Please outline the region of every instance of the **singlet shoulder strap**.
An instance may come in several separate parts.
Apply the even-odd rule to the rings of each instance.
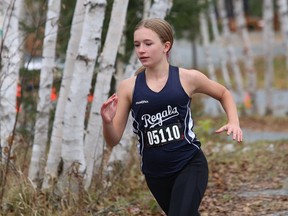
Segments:
[[[171,65],[169,67],[169,78],[170,76],[169,80],[171,80],[174,84],[175,82],[178,83],[178,79],[180,82],[179,72],[179,68]]]

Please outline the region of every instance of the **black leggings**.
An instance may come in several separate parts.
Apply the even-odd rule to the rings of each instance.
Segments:
[[[155,178],[146,176],[146,181],[149,188],[155,198],[160,206],[163,210],[168,216],[196,216],[200,215],[198,211],[200,204],[207,186],[208,180],[208,166],[206,158],[201,149],[186,166],[179,172],[173,175],[166,178]]]

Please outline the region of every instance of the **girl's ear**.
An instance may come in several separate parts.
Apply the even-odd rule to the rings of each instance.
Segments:
[[[170,51],[171,47],[171,42],[167,41],[166,43],[165,41],[164,48],[164,52],[168,53]]]

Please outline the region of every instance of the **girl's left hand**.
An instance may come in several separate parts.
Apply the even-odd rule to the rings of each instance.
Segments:
[[[232,134],[232,138],[233,140],[237,140],[237,142],[242,142],[243,140],[243,134],[241,129],[239,125],[238,124],[234,124],[228,123],[217,130],[214,132],[218,134],[219,133],[224,132],[222,131],[227,131],[227,133],[228,137],[231,133]]]

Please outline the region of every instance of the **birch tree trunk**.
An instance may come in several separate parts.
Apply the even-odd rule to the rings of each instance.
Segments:
[[[87,97],[90,91],[91,83],[96,61],[101,43],[101,37],[104,18],[105,14],[106,4],[106,0],[92,0],[86,3],[85,14],[81,40],[80,39],[79,49],[75,63],[74,70],[67,102],[65,107],[64,118],[63,132],[62,149],[61,153],[63,161],[63,173],[61,176],[61,180],[58,185],[60,190],[65,189],[68,185],[71,185],[70,190],[77,191],[79,186],[78,182],[79,178],[83,179],[87,167],[84,154],[84,126],[87,101]],[[71,180],[71,177],[76,177],[76,182],[69,182],[69,177]]]
[[[243,80],[240,68],[238,64],[235,52],[235,50],[231,41],[231,33],[229,27],[229,23],[227,14],[223,0],[217,0],[217,4],[222,25],[222,38],[224,46],[226,46],[227,54],[229,61],[230,62],[232,71],[234,75],[234,80],[235,80],[238,97],[236,97],[236,101],[238,98],[238,104],[239,102],[243,103],[245,92],[244,87]]]
[[[223,45],[220,36],[217,21],[216,13],[214,8],[213,3],[211,0],[209,0],[209,15],[212,27],[213,37],[214,35],[214,40],[216,43],[217,44]],[[221,66],[222,75],[226,86],[229,89],[233,88],[232,87],[230,78],[227,67],[227,57],[224,52],[223,49],[224,46],[220,46],[223,47],[219,49]]]
[[[211,52],[210,47],[211,47],[209,39],[209,35],[208,24],[206,14],[206,9],[204,12],[202,8],[202,10],[199,14],[200,30],[203,41],[202,40],[203,43],[204,51],[207,64],[208,71],[210,79],[217,81],[217,77],[216,77],[214,64],[213,64],[211,56]],[[219,115],[220,109],[219,102],[212,98],[208,98],[207,100],[209,100],[211,105],[207,108],[210,115],[215,116]],[[202,0],[199,2],[203,4],[203,1]]]
[[[0,41],[1,47],[0,45],[1,51],[2,53],[2,44],[3,30],[3,26],[4,18],[5,14],[3,13],[7,10],[5,10],[5,6],[3,2],[2,5],[2,7],[0,9]]]
[[[111,165],[116,161],[117,161],[125,165],[125,160],[126,162],[128,157],[129,159],[129,151],[133,143],[134,138],[133,140],[132,119],[130,115],[129,116],[128,121],[125,128],[122,138],[117,146],[114,147],[110,156],[108,163],[107,172],[112,171],[112,166],[109,165]],[[154,1],[149,14],[148,17],[144,17],[142,18],[147,18],[158,17],[164,19],[167,14],[170,10],[172,6],[172,1],[168,0],[162,0],[158,1]],[[139,68],[141,64],[138,60],[135,52],[134,51],[130,58],[129,64],[126,66],[125,71],[124,78],[127,78],[134,75],[135,71]],[[149,10],[149,6],[151,2],[146,0],[144,3],[145,3],[143,14],[148,14],[146,10]],[[160,7],[161,5],[161,9],[160,11],[156,11]]]
[[[132,121],[131,116],[129,115],[125,130],[124,131],[122,138],[119,143],[118,145],[117,145],[113,148],[108,161],[107,165],[104,170],[104,174],[110,175],[108,174],[113,171],[113,164],[115,164],[115,162],[118,162],[125,166],[125,161],[126,163],[129,159],[129,151],[131,147],[133,144],[133,140]],[[118,77],[117,82],[122,79],[125,79],[133,75],[138,68],[139,68],[141,64],[137,57],[136,53],[134,51],[131,56],[127,65],[126,65],[124,73],[122,77]],[[144,3],[143,12],[143,18],[141,19],[145,19],[149,17],[149,11],[151,7],[151,0],[144,0],[143,5]]]
[[[2,19],[3,27],[1,34],[2,34],[2,41],[0,49],[0,102],[0,133],[1,135],[0,140],[1,144],[0,153],[2,147],[2,159],[9,157],[12,153],[12,145],[11,141],[13,141],[12,137],[14,132],[14,128],[16,123],[16,97],[17,85],[19,77],[19,65],[20,61],[18,49],[19,47],[19,38],[18,19],[17,8],[21,1],[12,1],[4,0],[2,2],[2,6],[1,10],[3,15]]]
[[[209,75],[212,80],[217,81],[217,77],[216,77],[214,64],[213,64],[211,56],[211,52],[210,47],[211,47],[209,39],[208,22],[207,23],[206,13],[202,10],[199,15],[200,27],[201,35],[203,39],[203,44],[207,66]]]
[[[243,9],[243,0],[235,0],[234,3],[234,12],[236,19],[237,25],[237,29],[240,34],[243,41],[244,49],[243,47],[244,57],[244,62],[247,75],[248,85],[248,92],[251,98],[252,106],[252,114],[256,113],[256,109],[257,111],[255,100],[257,88],[257,80],[256,71],[254,65],[254,59],[251,46],[245,19]]]
[[[25,50],[24,45],[25,38],[24,35],[26,34],[22,28],[19,28],[19,46],[18,48],[20,61],[19,63],[19,67],[22,68],[24,64],[24,48]],[[22,0],[18,0],[17,3],[18,4],[16,9],[17,9],[16,13],[18,14],[18,23],[22,23],[25,22],[25,12],[26,6],[24,1]]]
[[[44,170],[46,162],[46,150],[48,139],[48,135],[50,112],[51,105],[50,98],[51,89],[53,84],[53,72],[55,69],[55,59],[57,38],[58,28],[58,23],[60,12],[61,1],[57,0],[49,0],[48,5],[47,18],[45,28],[45,35],[43,43],[43,50],[42,67],[40,75],[39,96],[37,107],[37,115],[36,119],[34,139],[32,151],[32,155],[29,170],[29,177],[35,185],[41,186],[39,184],[44,175]]]
[[[149,7],[151,4],[151,0],[144,0],[144,6],[143,19],[156,17],[164,19],[166,15],[170,12],[171,9],[173,4],[173,0],[158,0],[154,1],[154,2],[150,9]],[[132,77],[135,72],[141,65],[140,61],[138,60],[135,52],[133,52],[129,60],[129,62],[125,69],[124,78]],[[148,17],[147,15],[148,13]]]
[[[277,0],[278,12],[280,19],[281,27],[281,31],[283,35],[284,40],[284,44],[286,52],[286,70],[287,74],[286,78],[288,82],[288,4],[287,0]]]
[[[109,93],[113,74],[115,71],[115,64],[117,53],[120,43],[123,32],[128,5],[128,0],[114,0],[111,15],[110,21],[106,38],[102,53],[99,59],[99,72],[97,73],[97,77],[94,92],[94,96],[89,118],[87,129],[87,133],[85,139],[85,157],[87,161],[87,176],[85,184],[86,190],[90,186],[93,175],[93,169],[95,164],[95,170],[99,170],[103,157],[103,153],[104,141],[102,135],[102,121],[100,113],[100,109],[102,104],[107,100]]]
[[[273,53],[274,47],[273,48],[274,40],[273,19],[273,1],[271,0],[264,0],[263,7],[263,18],[264,22],[263,37],[263,41],[265,57],[265,61],[266,65],[265,70],[265,89],[266,105],[265,103],[266,109],[266,114],[272,114],[272,105],[273,93],[274,71],[273,61],[274,59]]]
[[[86,0],[77,0],[74,12],[71,29],[70,31],[71,33],[67,49],[65,63],[61,85],[60,92],[58,99],[53,125],[51,138],[50,147],[46,164],[45,174],[43,183],[42,188],[48,188],[53,185],[58,177],[58,168],[61,161],[61,149],[63,124],[64,118],[63,119],[66,103],[68,96],[69,92],[74,68],[74,64],[76,60],[76,56],[79,46],[83,25],[85,11],[84,2]]]
[[[151,7],[151,0],[144,0],[143,3],[144,4],[143,11],[143,19],[144,19],[148,18],[149,14],[149,11]],[[170,11],[170,8],[169,9]]]
[[[173,4],[173,0],[155,0],[153,4],[150,11],[149,16],[151,18],[160,18],[164,19],[166,15],[170,12],[170,8],[171,9]]]

